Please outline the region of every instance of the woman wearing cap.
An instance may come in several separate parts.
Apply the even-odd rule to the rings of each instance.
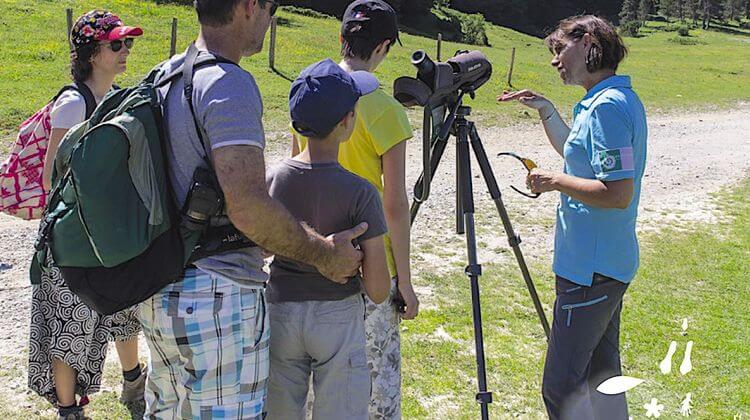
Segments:
[[[135,307],[110,316],[101,316],[82,303],[65,285],[61,275],[50,256],[40,285],[33,285],[30,331],[29,366],[28,376],[29,387],[58,407],[58,419],[72,420],[84,418],[82,406],[87,403],[87,395],[99,390],[109,340],[115,341],[123,370],[123,383],[122,402],[142,401],[145,378],[138,360],[138,348],[137,335],[140,330]],[[74,49],[71,53],[71,74],[77,89],[67,91],[58,97],[50,113],[51,135],[45,159],[43,178],[45,189],[49,190],[52,165],[61,139],[70,128],[87,119],[91,106],[91,97],[97,104],[112,88],[115,76],[125,71],[127,58],[133,45],[133,37],[143,35],[140,28],[124,26],[118,17],[107,11],[95,10],[80,17],[72,29],[71,38]],[[76,394],[81,397],[76,402]]]
[[[646,161],[647,127],[644,107],[632,88],[629,77],[615,75],[618,65],[627,52],[622,40],[610,23],[596,16],[587,15],[564,19],[545,41],[553,56],[551,63],[565,84],[586,88],[586,94],[573,110],[573,121],[570,128],[563,120],[552,103],[540,94],[527,90],[504,94],[498,99],[502,101],[518,100],[522,104],[537,110],[550,143],[564,161],[564,174],[535,168],[526,180],[532,192],[560,191],[561,195],[557,216],[553,270],[556,276],[556,295],[553,324],[545,363],[542,392],[548,415],[553,419],[628,419],[625,394],[610,396],[596,392],[597,386],[610,377],[621,375],[619,344],[619,327],[623,296],[638,267],[638,245],[635,229],[641,182]]]

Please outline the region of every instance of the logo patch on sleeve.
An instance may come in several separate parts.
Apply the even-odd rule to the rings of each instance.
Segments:
[[[631,147],[626,148],[612,149],[597,152],[598,159],[601,166],[602,172],[606,173],[624,170],[634,170],[633,151]]]

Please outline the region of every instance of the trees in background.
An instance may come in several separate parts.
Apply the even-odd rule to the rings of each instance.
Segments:
[[[559,0],[387,0],[399,14],[400,20],[408,26],[412,22],[430,14],[430,9],[434,6],[449,8],[470,14],[480,14],[488,21],[527,33],[539,36],[545,35],[559,20],[572,15],[590,13],[605,17],[619,24],[621,28],[631,22],[637,22],[629,25],[637,31],[650,16],[656,13],[669,19],[684,22],[691,20],[694,25],[700,20],[706,29],[712,20],[741,22],[742,19],[750,19],[750,0]],[[352,0],[282,0],[281,4],[309,8],[339,17]],[[171,0],[178,1],[192,4],[192,0]]]
[[[648,18],[649,14],[653,13],[654,4],[653,0],[640,0],[637,11],[637,20],[643,23],[644,27],[646,21]]]
[[[748,0],[724,0],[723,5],[722,15],[725,20],[734,20],[740,22],[742,18],[747,16],[748,8],[750,5]]]
[[[656,12],[668,19],[674,19],[685,23],[689,18],[695,26],[701,20],[703,29],[709,29],[711,20],[734,21],[744,25],[742,19],[750,19],[750,0],[639,0],[622,0],[619,16],[621,30],[624,34],[634,36],[637,32],[637,28],[644,24],[650,14]]]
[[[620,21],[620,30],[623,35],[630,36],[636,36],[640,27],[641,27],[643,21],[639,21],[638,13],[640,4],[639,0],[623,0],[623,1],[619,15]]]

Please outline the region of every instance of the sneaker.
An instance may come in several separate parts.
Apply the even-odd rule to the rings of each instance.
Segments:
[[[123,380],[122,391],[120,401],[124,403],[143,401],[144,399],[146,376],[145,366],[141,365],[142,373],[135,381],[127,381]]]
[[[58,420],[91,420],[89,417],[85,416],[84,412],[83,407],[77,407],[77,410],[72,413],[67,414],[66,416],[62,416],[58,414],[57,419]]]

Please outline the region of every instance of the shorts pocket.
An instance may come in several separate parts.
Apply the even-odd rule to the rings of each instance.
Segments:
[[[364,314],[358,314],[357,310],[363,306],[361,296],[357,295],[356,296],[334,301],[321,301],[317,303],[313,312],[316,324],[348,324],[352,322],[352,317],[361,315],[360,319],[364,319]]]
[[[603,295],[603,296],[593,299],[578,303],[564,304],[560,307],[563,311],[567,311],[567,315],[566,326],[570,328],[572,320],[572,315],[573,311],[577,309],[589,307],[605,301],[608,299],[608,295]]]
[[[247,354],[258,346],[267,330],[267,312],[264,294],[259,290],[247,289],[243,289],[240,294],[241,306],[240,310],[241,314],[243,333],[244,337],[243,342],[243,353]]]
[[[199,318],[211,317],[218,313],[222,309],[223,303],[223,293],[215,292],[181,292],[174,291],[166,293],[163,297],[163,306],[166,310],[168,316],[174,318]]]
[[[347,381],[348,387],[347,391],[348,395],[348,408],[351,416],[363,416],[365,419],[367,416],[371,390],[371,382],[370,373],[364,348],[353,351],[349,356],[348,365]]]

